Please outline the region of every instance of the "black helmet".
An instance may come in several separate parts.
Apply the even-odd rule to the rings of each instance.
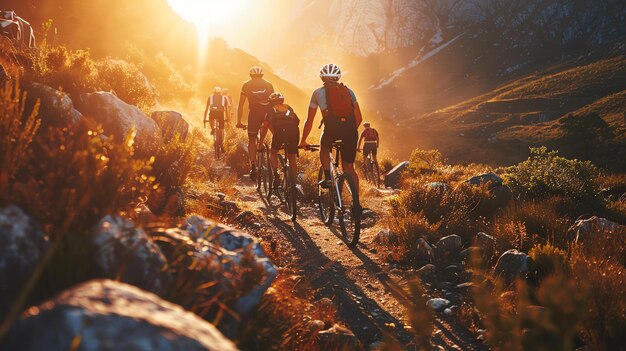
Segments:
[[[275,92],[271,94],[268,99],[270,104],[273,105],[281,104],[284,103],[284,97],[281,93],[277,92]]]

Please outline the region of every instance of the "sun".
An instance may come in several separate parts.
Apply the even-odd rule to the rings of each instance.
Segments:
[[[250,0],[168,0],[169,6],[181,17],[186,21],[191,23],[197,28],[199,32],[209,32],[211,27],[223,24],[233,19],[244,10]]]

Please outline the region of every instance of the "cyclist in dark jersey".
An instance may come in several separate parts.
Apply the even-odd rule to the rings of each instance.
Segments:
[[[362,121],[362,114],[354,92],[344,85],[339,83],[341,76],[341,69],[336,64],[327,64],[320,70],[320,77],[324,83],[323,87],[317,89],[313,93],[306,122],[304,128],[300,146],[305,148],[309,145],[306,140],[311,132],[318,106],[322,113],[324,128],[321,140],[320,161],[324,170],[325,179],[320,182],[321,186],[327,188],[331,187],[330,164],[330,151],[333,143],[338,140],[342,140],[344,144],[341,150],[341,157],[343,171],[353,179],[358,190],[359,182],[358,176],[354,168],[354,162],[356,157],[358,133],[358,128]]]
[[[370,127],[370,123],[365,121],[364,126],[365,128],[361,134],[358,143],[358,150],[361,151],[361,147],[363,140],[365,143],[362,150],[365,158],[370,154],[372,155],[372,160],[377,163],[377,149],[379,146],[379,135],[376,129]]]
[[[248,151],[251,168],[250,173],[250,179],[256,180],[256,164],[257,142],[257,136],[265,119],[265,115],[268,109],[267,102],[268,98],[274,91],[272,84],[263,79],[263,69],[259,67],[252,67],[249,72],[251,79],[243,84],[237,112],[237,127],[240,128],[243,126],[241,123],[243,115],[243,107],[246,100],[249,102],[248,127]]]

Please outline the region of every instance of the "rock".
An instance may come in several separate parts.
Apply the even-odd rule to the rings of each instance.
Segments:
[[[252,311],[258,304],[262,296],[277,276],[277,269],[267,257],[261,245],[256,238],[247,234],[216,224],[200,217],[194,216],[188,219],[185,228],[191,237],[208,240],[209,243],[221,249],[219,252],[210,253],[215,255],[215,259],[223,265],[225,270],[235,272],[245,270],[258,271],[259,269],[263,277],[259,284],[253,287],[248,293],[241,296],[238,300],[235,307],[236,311],[241,315],[246,315]],[[225,281],[226,284],[230,283]]]
[[[467,183],[471,185],[479,186],[487,183],[489,189],[499,186],[503,186],[503,179],[499,176],[494,173],[486,173],[479,175],[475,176],[465,181]]]
[[[385,350],[385,344],[381,341],[377,341],[370,344],[369,349],[369,351],[381,351]]]
[[[494,257],[496,253],[497,246],[497,242],[496,238],[483,232],[479,232],[476,237],[475,241],[475,245],[480,248],[482,254],[484,259],[490,262]]]
[[[436,311],[438,311],[450,305],[450,301],[446,299],[440,298],[432,298],[428,300],[426,304],[427,306],[432,308]]]
[[[471,263],[472,259],[476,259],[480,260],[482,256],[482,252],[480,248],[475,246],[471,246],[461,251],[458,256],[461,261],[466,264],[467,264]]]
[[[436,273],[436,266],[432,264],[426,264],[419,269],[415,272],[420,278],[424,280],[431,279],[433,278],[435,273]]]
[[[15,205],[0,209],[0,319],[4,319],[5,314],[11,307],[40,262],[50,245],[49,240],[38,223]]]
[[[170,279],[165,270],[167,262],[159,247],[140,229],[135,227],[133,223],[117,216],[105,216],[91,232],[91,241],[93,249],[93,260],[96,276],[111,279],[118,279],[122,282],[130,284],[159,295],[164,295]]]
[[[165,214],[171,217],[184,217],[186,213],[185,204],[185,192],[181,186],[178,186],[163,184],[169,182],[165,179],[173,179],[171,175],[162,176],[162,182],[160,187],[151,193],[148,197],[147,206],[152,212],[160,216]],[[177,168],[179,162],[174,162],[169,169],[173,170]]]
[[[447,192],[451,191],[451,187],[448,184],[440,182],[431,182],[426,184],[426,187],[430,188],[434,190],[437,190],[441,192]]]
[[[453,310],[449,308],[445,308],[443,312],[446,316],[452,316],[453,314]]]
[[[504,207],[509,204],[513,197],[513,193],[509,187],[505,185],[501,185],[499,186],[495,186],[490,188],[492,206],[496,208],[500,208]]]
[[[461,270],[458,266],[454,265],[450,265],[446,267],[445,267],[442,272],[443,278],[445,281],[452,282],[456,282],[459,280],[460,270]]]
[[[163,143],[161,131],[156,122],[148,117],[137,107],[126,103],[111,93],[105,92],[95,92],[97,93],[82,94],[80,97],[79,109],[84,115],[94,118],[96,122],[102,124],[105,134],[113,136],[117,143],[125,141],[126,137],[130,135],[134,129],[136,133],[134,146],[136,151],[142,155],[153,155]]]
[[[525,253],[512,249],[502,254],[495,265],[493,273],[495,277],[500,277],[504,279],[507,284],[511,284],[518,276],[524,278],[528,272],[528,263],[529,257]]]
[[[185,141],[187,137],[189,129],[189,125],[182,115],[183,114],[173,111],[156,111],[151,114],[151,118],[157,123],[161,130],[163,139],[165,143],[169,143],[178,135],[181,141]]]
[[[399,187],[402,174],[408,169],[409,165],[409,161],[405,161],[397,165],[384,176],[384,183],[385,187],[393,188],[397,188]]]
[[[450,262],[461,250],[463,246],[462,240],[460,236],[454,234],[441,238],[435,245],[435,251],[438,260],[445,262]]]
[[[397,242],[397,238],[395,234],[391,233],[391,231],[387,228],[385,228],[378,232],[375,238],[374,239],[374,243],[385,245],[396,244]]]
[[[353,332],[346,328],[337,324],[335,324],[332,328],[319,332],[317,342],[318,346],[317,350],[340,350],[344,351],[361,350],[360,344]]]
[[[455,286],[455,289],[459,291],[461,294],[465,295],[469,295],[473,292],[476,287],[476,284],[472,282],[464,282],[466,283],[462,283]]]
[[[416,255],[416,259],[418,263],[422,263],[423,264],[428,263],[432,263],[434,256],[434,252],[432,248],[427,241],[420,237],[417,241]]]
[[[257,217],[252,211],[246,210],[238,214],[235,218],[235,222],[240,224],[245,227],[252,228],[256,227],[255,225],[257,221]]]
[[[592,218],[577,220],[568,230],[566,237],[571,241],[578,243],[584,243],[597,238],[601,235],[604,236],[608,233],[612,236],[622,234],[622,235],[626,234],[626,226],[617,224],[606,219],[595,216],[591,217]]]
[[[93,280],[65,291],[59,297],[27,310],[20,320],[15,323],[7,336],[2,349],[18,350],[38,350],[61,351],[75,349],[76,336],[80,336],[80,350],[133,350],[150,351],[200,350],[223,351],[237,350],[233,343],[227,339],[212,325],[177,305],[165,301],[156,296],[129,285],[108,280]]]
[[[36,102],[39,101],[39,115],[42,121],[42,128],[55,127],[60,128],[67,127],[72,129],[80,125],[84,125],[87,121],[80,112],[74,108],[74,105],[70,97],[66,94],[50,87],[37,83],[31,83],[24,88],[27,93],[26,111],[32,111]]]

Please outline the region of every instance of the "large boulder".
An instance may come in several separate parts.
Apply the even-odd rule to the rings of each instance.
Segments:
[[[97,276],[112,279],[118,279],[123,282],[134,285],[142,289],[161,295],[165,294],[170,279],[165,271],[167,262],[159,247],[140,229],[135,227],[133,223],[117,216],[105,216],[92,231],[91,236],[93,255],[93,261]]]
[[[443,262],[449,262],[453,258],[461,251],[463,246],[462,239],[460,236],[454,234],[441,238],[435,245],[435,250],[436,256],[438,261]]]
[[[0,209],[0,319],[2,319],[15,300],[43,257],[49,246],[49,241],[39,224],[15,205]]]
[[[494,173],[486,173],[479,175],[475,176],[465,181],[467,183],[471,185],[479,186],[487,183],[488,188],[491,189],[503,185],[503,179],[499,176]]]
[[[117,142],[122,142],[130,135],[133,130],[136,132],[135,139],[135,148],[137,152],[143,155],[153,155],[163,143],[160,129],[156,122],[147,116],[137,107],[126,103],[113,94],[106,92],[98,92],[80,95],[79,109],[85,116],[94,118],[97,123],[102,124],[105,134],[112,135]]]
[[[402,174],[408,169],[409,165],[409,161],[405,161],[395,166],[392,170],[391,170],[385,174],[384,179],[384,183],[385,187],[392,188],[398,188],[400,184]]]
[[[595,216],[590,218],[578,220],[568,229],[567,238],[571,241],[578,243],[583,243],[600,238],[604,238],[607,234],[613,236],[622,236],[626,237],[626,226],[615,223],[603,218]]]
[[[212,325],[177,305],[164,301],[157,296],[129,285],[108,280],[94,280],[67,290],[58,297],[28,310],[13,326],[7,335],[2,349],[11,350],[45,350],[50,351],[85,350],[169,351],[182,350],[195,350],[226,351],[237,350],[233,343],[227,339]]]
[[[189,125],[180,113],[173,111],[157,111],[152,113],[151,118],[157,123],[161,130],[163,138],[165,143],[169,143],[178,135],[181,141],[185,141],[189,130]]]
[[[494,276],[503,278],[506,284],[511,284],[517,277],[525,278],[529,270],[529,256],[526,254],[513,249],[511,249],[502,254],[496,263],[493,272]]]
[[[421,264],[425,264],[432,263],[434,259],[434,251],[430,244],[423,238],[419,238],[417,241],[416,254],[416,259],[417,263]]]
[[[37,101],[40,101],[39,114],[42,119],[43,126],[60,127],[67,127],[72,128],[81,124],[84,124],[86,120],[80,112],[74,108],[74,105],[70,97],[66,94],[50,87],[37,83],[32,83],[25,87],[27,94],[27,105],[30,107],[25,110],[31,111]]]

